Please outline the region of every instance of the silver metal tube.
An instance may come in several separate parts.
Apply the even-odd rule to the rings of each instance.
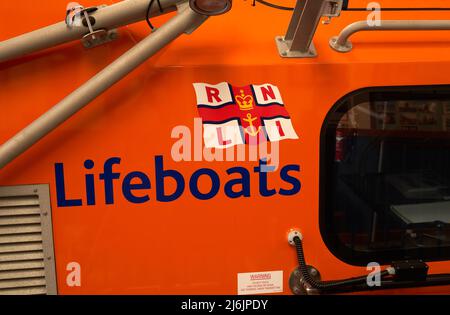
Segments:
[[[299,21],[295,28],[294,33],[291,38],[287,38],[288,40],[292,40],[290,51],[298,51],[302,53],[308,53],[310,49],[314,36],[319,24],[323,13],[323,8],[326,2],[325,0],[307,0],[303,9],[305,11],[301,13]],[[287,37],[291,35],[291,25],[288,30]]]
[[[367,21],[359,21],[351,24],[344,28],[338,36],[333,37],[330,41],[330,46],[337,51],[342,52],[350,52],[353,46],[349,40],[353,34],[363,31],[408,31],[417,30],[421,31],[434,30],[450,30],[450,20],[383,20],[380,25],[369,25]]]
[[[10,162],[89,103],[165,46],[185,32],[190,32],[193,28],[197,27],[207,19],[207,17],[193,12],[188,5],[185,9],[162,26],[156,31],[144,39],[110,65],[64,99],[5,143],[0,148],[0,170]]]
[[[89,32],[88,26],[77,26],[70,29],[65,22],[60,22],[8,40],[0,42],[0,63],[27,55],[34,52],[45,49],[75,40],[80,39]],[[140,21],[145,20],[148,6],[150,0],[125,0],[112,5],[100,8],[91,15],[95,18],[94,29],[105,29],[109,30]],[[175,11],[177,3],[182,2],[181,0],[160,0],[164,13]],[[150,12],[149,17],[156,16],[162,14],[155,0]]]

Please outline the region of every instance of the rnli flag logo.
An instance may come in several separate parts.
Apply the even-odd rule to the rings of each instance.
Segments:
[[[204,140],[206,148],[218,148],[223,149],[242,144],[258,144],[264,141],[276,142],[287,139],[298,139],[278,88],[272,84],[250,85],[243,87],[234,87],[225,82],[215,85],[195,82],[194,86],[197,98],[197,103],[199,114],[203,121],[204,131]]]

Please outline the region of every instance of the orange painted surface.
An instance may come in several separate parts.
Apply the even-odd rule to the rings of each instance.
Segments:
[[[354,49],[350,54],[340,54],[328,48],[328,40],[350,22],[365,19],[366,13],[345,12],[330,25],[320,25],[315,40],[320,57],[313,59],[283,59],[278,56],[274,38],[285,33],[291,13],[275,10],[259,5],[252,7],[250,1],[238,0],[229,14],[211,18],[193,34],[177,40],[85,108],[0,172],[0,185],[49,183],[51,191],[58,288],[59,294],[237,294],[237,273],[276,270],[284,270],[284,293],[289,294],[288,276],[296,266],[295,252],[285,240],[290,228],[300,228],[305,236],[305,251],[308,262],[318,268],[326,280],[356,276],[366,272],[365,268],[347,265],[332,255],[322,241],[318,225],[319,165],[319,135],[325,116],[338,99],[356,89],[373,86],[450,84],[450,49],[449,32],[414,32],[362,33],[353,37]],[[171,158],[171,130],[178,125],[193,126],[193,119],[198,116],[192,82],[202,82],[214,84],[225,81],[235,86],[270,83],[279,87],[300,140],[287,140],[280,143],[281,156],[280,165],[297,164],[301,166],[302,193],[292,197],[278,196],[264,198],[259,195],[257,175],[252,173],[251,198],[229,199],[223,194],[223,185],[229,178],[225,170],[238,165],[252,170],[258,162],[174,162]],[[0,143],[4,142],[150,33],[144,22],[121,29],[121,40],[87,51],[78,41],[0,65]],[[96,163],[93,172],[97,175],[102,172],[104,160],[118,156],[123,160],[115,169],[124,175],[136,170],[146,173],[152,182],[149,203],[135,205],[125,200],[120,190],[120,181],[115,182],[115,205],[105,206],[103,187],[96,181],[97,206],[58,208],[56,201],[54,163],[64,162],[68,197],[84,196],[84,161],[91,158]],[[205,167],[215,170],[221,177],[222,187],[218,196],[208,201],[198,201],[187,190],[178,201],[165,204],[155,200],[154,156],[164,155],[164,168],[177,169],[187,180],[195,170]],[[43,6],[32,0],[0,1],[0,41],[64,19],[66,0],[47,0]],[[448,19],[448,13],[384,12],[383,19]],[[82,287],[70,289],[66,284],[66,265],[74,260],[82,265]],[[386,293],[450,293],[449,286],[390,291]],[[432,273],[449,273],[450,262],[430,263]],[[277,174],[269,174],[271,187],[281,188],[286,185]],[[387,6],[409,6],[411,1],[385,1]],[[445,6],[447,1],[423,1],[422,6]],[[84,0],[84,6],[101,4],[95,0]],[[152,19],[158,26],[165,18]],[[207,191],[209,184],[202,182],[202,188]],[[292,0],[279,3],[293,5]]]

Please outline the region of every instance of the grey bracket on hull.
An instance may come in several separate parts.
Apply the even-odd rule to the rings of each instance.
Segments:
[[[81,9],[77,14],[76,17],[78,17],[81,23],[82,27],[84,22],[89,29],[89,33],[84,36],[81,40],[84,47],[88,49],[96,47],[107,43],[117,39],[118,37],[118,32],[117,28],[111,29],[94,29],[93,21],[95,24],[95,18],[91,17],[90,13],[102,8],[106,7],[106,5],[100,5],[102,6]],[[67,23],[67,16],[66,18],[66,25]]]
[[[313,43],[313,39],[318,26],[322,17],[327,17],[328,19],[324,24],[329,24],[329,19],[339,16],[343,5],[343,0],[298,0],[295,7],[286,35],[276,37],[276,43],[280,56],[287,58],[310,58],[318,56]]]

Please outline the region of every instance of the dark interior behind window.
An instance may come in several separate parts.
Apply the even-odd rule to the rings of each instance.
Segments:
[[[386,264],[396,260],[419,259],[429,261],[450,259],[450,85],[427,87],[376,88],[357,91],[345,97],[335,105],[327,117],[322,130],[321,149],[320,206],[320,226],[322,235],[328,247],[339,259],[354,265],[365,265],[370,262]]]

